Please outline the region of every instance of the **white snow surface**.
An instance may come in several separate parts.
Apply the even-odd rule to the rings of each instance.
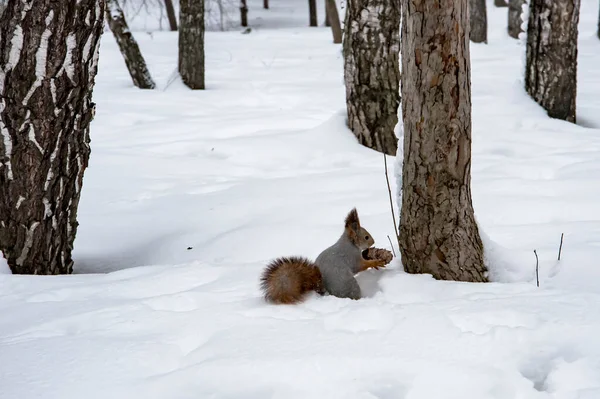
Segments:
[[[506,9],[495,9],[488,0],[489,45],[471,45],[473,110],[472,187],[474,205],[494,283],[478,284],[434,281],[430,276],[405,274],[396,258],[386,270],[362,273],[358,279],[367,298],[357,301],[312,295],[305,303],[292,306],[271,306],[261,299],[258,282],[266,261],[285,254],[314,257],[338,238],[345,214],[354,206],[379,247],[389,248],[388,236],[394,236],[381,155],[360,146],[345,126],[341,49],[326,28],[308,28],[305,1],[293,0],[294,7],[271,0],[271,10],[263,11],[256,0],[249,1],[251,22],[262,21],[250,34],[210,32],[206,34],[207,91],[191,92],[172,76],[177,64],[177,33],[135,33],[159,88],[151,92],[134,89],[112,35],[104,34],[94,99],[98,111],[91,130],[92,157],[84,178],[75,251],[75,276],[16,276],[0,261],[0,399],[132,398],[157,399],[237,398],[456,399],[596,399],[600,397],[600,212],[600,99],[600,42],[596,37],[597,1],[584,0],[581,13],[579,59],[578,125],[552,120],[523,92],[523,44],[506,35]],[[539,255],[540,287],[535,287],[535,248]],[[299,15],[298,23],[282,29],[278,22]],[[396,193],[393,156],[388,158],[390,178]],[[565,234],[561,260],[556,260],[561,232]]]

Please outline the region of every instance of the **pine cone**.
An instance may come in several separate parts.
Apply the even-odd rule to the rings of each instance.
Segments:
[[[373,247],[363,251],[363,257],[367,260],[372,260],[376,259],[384,261],[386,265],[392,261],[393,257],[392,253],[385,249]]]

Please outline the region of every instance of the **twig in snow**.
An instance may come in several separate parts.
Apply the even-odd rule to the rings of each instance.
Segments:
[[[387,154],[383,153],[385,171],[385,175],[387,184],[388,191],[391,210],[394,227],[394,231],[396,236],[398,245],[399,245],[399,234],[397,230],[397,226],[395,216],[392,198],[391,188],[388,175],[387,160],[386,155]]]
[[[558,259],[560,262],[562,248],[563,242],[564,233],[561,233],[561,237],[559,249],[558,255]]]
[[[539,287],[539,261],[538,256],[536,250],[533,251],[536,257],[536,279],[537,287]]]
[[[170,76],[163,90],[164,91],[166,91],[169,86],[174,82],[179,75],[179,71],[177,67],[176,67]]]
[[[396,255],[393,244],[392,245],[391,239],[389,235],[387,235],[387,237],[390,243],[393,255],[394,255],[395,258],[396,256]]]

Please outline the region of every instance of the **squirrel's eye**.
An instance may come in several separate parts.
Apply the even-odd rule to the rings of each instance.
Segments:
[[[365,239],[368,240],[369,238],[368,234],[366,237],[365,235]]]

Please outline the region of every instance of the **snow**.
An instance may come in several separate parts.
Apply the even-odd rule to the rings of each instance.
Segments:
[[[0,262],[0,399],[137,398],[159,399],[223,398],[588,399],[600,398],[600,268],[600,211],[598,207],[600,160],[599,40],[595,37],[597,2],[583,0],[580,24],[578,126],[551,119],[523,91],[523,43],[506,36],[506,9],[489,8],[489,45],[471,45],[473,112],[472,188],[474,205],[494,283],[478,284],[434,281],[430,276],[404,274],[396,258],[386,270],[359,274],[359,282],[367,298],[357,301],[312,295],[305,303],[293,306],[268,306],[260,296],[258,278],[266,262],[274,257],[297,254],[314,258],[339,237],[345,214],[354,206],[379,247],[389,248],[387,236],[394,237],[381,155],[359,146],[345,127],[341,48],[331,43],[331,32],[325,28],[309,28],[305,1],[296,0],[283,4],[271,0],[271,11],[260,10],[261,1],[249,1],[252,32],[243,36],[239,31],[206,33],[207,91],[189,92],[178,79],[168,84],[177,63],[176,32],[135,33],[159,89],[151,91],[134,89],[112,35],[103,35],[94,100],[98,106],[91,133],[92,154],[82,189],[73,276],[13,276]],[[397,161],[387,157],[393,194],[398,190],[392,166]],[[540,287],[535,287],[535,248],[539,256]],[[565,234],[560,262],[557,255],[561,232]]]

